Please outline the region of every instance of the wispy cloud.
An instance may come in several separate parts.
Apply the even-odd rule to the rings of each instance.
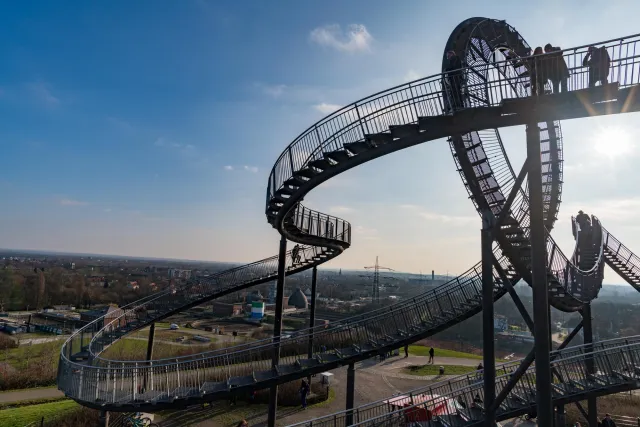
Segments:
[[[64,206],[83,206],[89,204],[86,202],[80,201],[72,199],[67,198],[63,198],[58,200],[58,204]]]
[[[230,165],[226,165],[225,167],[224,165],[224,170],[229,171],[233,171],[234,169],[234,167]]]
[[[285,91],[287,87],[285,84],[272,85],[261,83],[255,83],[256,87],[261,90],[263,94],[276,98],[280,97]]]
[[[404,81],[407,82],[413,81],[418,79],[421,77],[415,70],[411,69],[409,69],[407,73],[406,73],[404,77]]]
[[[53,95],[50,85],[45,82],[41,81],[36,81],[28,84],[28,89],[32,96],[45,105],[49,107],[53,107],[58,106],[60,102],[59,98]]]
[[[130,123],[122,119],[117,117],[110,116],[105,120],[112,126],[120,130],[125,131],[130,131],[134,128],[133,127]]]
[[[359,235],[360,238],[367,240],[375,240],[379,239],[378,232],[378,230],[373,228],[366,227],[364,226],[358,225],[354,227],[353,228],[353,232],[358,235]]]
[[[317,104],[312,107],[323,114],[329,114],[338,110],[342,108],[342,105],[323,103],[325,102],[318,104]]]
[[[333,206],[329,208],[329,212],[331,213],[338,214],[349,213],[354,211],[354,209],[346,206]]]
[[[364,25],[360,24],[350,24],[344,32],[338,23],[316,28],[310,32],[310,40],[322,46],[333,48],[339,51],[352,53],[366,51],[370,50],[370,46],[373,38]]]
[[[252,173],[256,173],[258,172],[258,168],[254,166],[251,166],[245,165],[243,166],[244,170],[248,171]]]
[[[480,221],[478,217],[474,216],[465,216],[447,215],[427,210],[415,205],[407,204],[401,204],[399,208],[410,212],[428,221],[439,222],[449,224],[457,225],[459,226],[475,224],[479,224]]]

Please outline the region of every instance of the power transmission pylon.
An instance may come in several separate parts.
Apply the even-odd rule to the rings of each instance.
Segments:
[[[376,256],[376,261],[374,266],[364,267],[366,269],[373,269],[374,271],[373,281],[372,296],[372,301],[379,302],[379,281],[380,277],[379,274],[379,270],[384,269],[382,270],[396,271],[392,269],[387,267],[380,266],[378,260],[378,256]]]

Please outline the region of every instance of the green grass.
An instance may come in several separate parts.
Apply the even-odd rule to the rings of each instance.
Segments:
[[[483,356],[479,355],[451,350],[436,348],[434,348],[434,354],[437,361],[438,356],[439,357],[464,358],[482,360]],[[409,352],[411,355],[422,356],[429,356],[429,351],[430,347],[423,346],[417,345],[409,345]]]
[[[80,407],[77,403],[72,400],[66,400],[48,403],[26,406],[10,409],[0,410],[0,426],[7,427],[23,427],[28,424],[34,422],[39,422],[43,416],[46,422],[50,422],[55,419],[64,416]]]
[[[26,369],[29,365],[33,365],[35,363],[41,363],[45,360],[51,362],[55,359],[56,366],[61,347],[65,340],[59,340],[50,342],[30,345],[21,346],[13,349],[0,350],[0,362],[5,362],[17,369]]]
[[[434,353],[436,361],[437,361],[439,357],[462,358],[480,360],[482,360],[484,356],[475,354],[445,349],[438,348],[434,348]],[[409,345],[409,354],[417,356],[429,356],[429,351],[430,347],[423,346],[419,345]],[[497,362],[505,362],[505,360],[501,359],[496,359]],[[401,351],[402,354],[402,348]]]
[[[421,376],[432,375],[440,375],[439,370],[440,365],[414,365],[404,368],[405,373],[413,375]],[[475,370],[475,367],[468,366],[454,365],[443,365],[445,369],[444,375],[461,375],[476,371]]]
[[[14,402],[0,403],[0,411],[3,410],[21,407],[33,405],[37,405],[46,403],[57,402],[69,399],[63,396],[58,397],[54,397],[34,399],[24,400]]]

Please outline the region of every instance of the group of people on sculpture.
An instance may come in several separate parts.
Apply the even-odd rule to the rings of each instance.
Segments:
[[[568,80],[571,74],[566,62],[561,48],[548,43],[543,47],[536,47],[533,52],[523,58],[529,72],[532,95],[542,95],[550,93],[568,92]],[[453,49],[446,52],[447,59],[444,82],[445,90],[448,94],[448,112],[464,108],[463,88],[465,80],[464,67],[463,61]],[[600,47],[590,46],[582,62],[582,66],[588,68],[588,87],[595,87],[599,81],[602,85],[607,84],[611,61],[608,51],[604,46]],[[551,82],[551,90],[545,90],[546,82]]]
[[[551,93],[568,92],[568,80],[570,76],[570,71],[565,60],[560,47],[555,47],[548,43],[544,48],[540,47],[535,48],[532,55],[528,60],[530,72],[532,95],[542,95],[548,93],[545,89],[545,84],[549,81],[552,87]],[[583,59],[582,66],[588,68],[589,80],[589,87],[595,87],[598,82],[603,85],[608,83],[608,78],[611,60],[606,47],[601,47],[589,46],[587,53]]]

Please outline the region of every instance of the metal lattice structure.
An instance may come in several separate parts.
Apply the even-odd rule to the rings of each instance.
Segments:
[[[611,79],[616,83],[589,89],[588,70],[581,65],[588,46],[580,46],[563,52],[564,61],[572,72],[566,94],[531,96],[529,71],[539,58],[527,56],[528,46],[515,30],[501,21],[474,18],[459,26],[446,46],[464,55],[464,109],[453,114],[445,114],[452,99],[446,88],[447,74],[439,74],[396,87],[351,104],[313,125],[285,149],[270,173],[266,197],[267,220],[286,238],[301,243],[299,259],[288,252],[283,261],[283,274],[294,274],[332,259],[351,245],[351,225],[345,220],[303,207],[300,202],[312,189],[340,173],[381,156],[425,142],[449,136],[454,159],[475,206],[505,220],[494,247],[493,300],[498,299],[522,277],[531,284],[529,246],[529,210],[527,190],[518,190],[510,203],[507,196],[518,184],[496,128],[539,121],[543,168],[544,220],[548,231],[553,226],[561,199],[562,177],[562,147],[559,120],[640,110],[634,91],[640,82],[640,60],[634,55],[640,36],[632,36],[605,42],[612,58]],[[439,332],[482,311],[482,277],[480,263],[444,285],[404,302],[322,327],[299,331],[290,338],[275,338],[189,356],[149,361],[120,361],[104,358],[103,351],[127,334],[186,309],[238,290],[276,279],[279,260],[278,256],[203,278],[126,305],[116,317],[98,319],[77,332],[62,346],[57,385],[70,397],[84,405],[109,411],[154,410],[224,398],[251,390],[272,386],[369,358]],[[602,251],[589,266],[576,265],[566,257],[546,232],[549,297],[555,308],[575,312],[598,295],[605,258],[631,283],[637,279],[637,257],[622,258],[621,245],[594,219],[594,233],[588,235]]]
[[[393,426],[404,425],[418,420],[419,410],[429,410],[438,414],[432,422],[432,427],[483,425],[483,375],[480,370],[470,374],[459,376],[415,389],[405,394],[408,404],[401,409],[390,404],[387,399],[363,405],[351,411],[343,411],[292,425],[296,427],[307,426],[321,427],[374,426]],[[638,388],[640,380],[640,372],[637,362],[640,356],[640,336],[610,340],[591,345],[575,346],[551,353],[555,375],[554,384],[554,401],[568,403],[584,399],[587,395],[615,393]],[[523,376],[520,382],[508,395],[497,411],[497,419],[502,420],[528,414],[535,405],[535,372],[532,366]],[[496,388],[500,390],[505,387],[512,374],[522,361],[516,360],[497,366]],[[588,374],[587,363],[594,363],[596,374]],[[438,396],[425,402],[421,400],[421,395]]]

